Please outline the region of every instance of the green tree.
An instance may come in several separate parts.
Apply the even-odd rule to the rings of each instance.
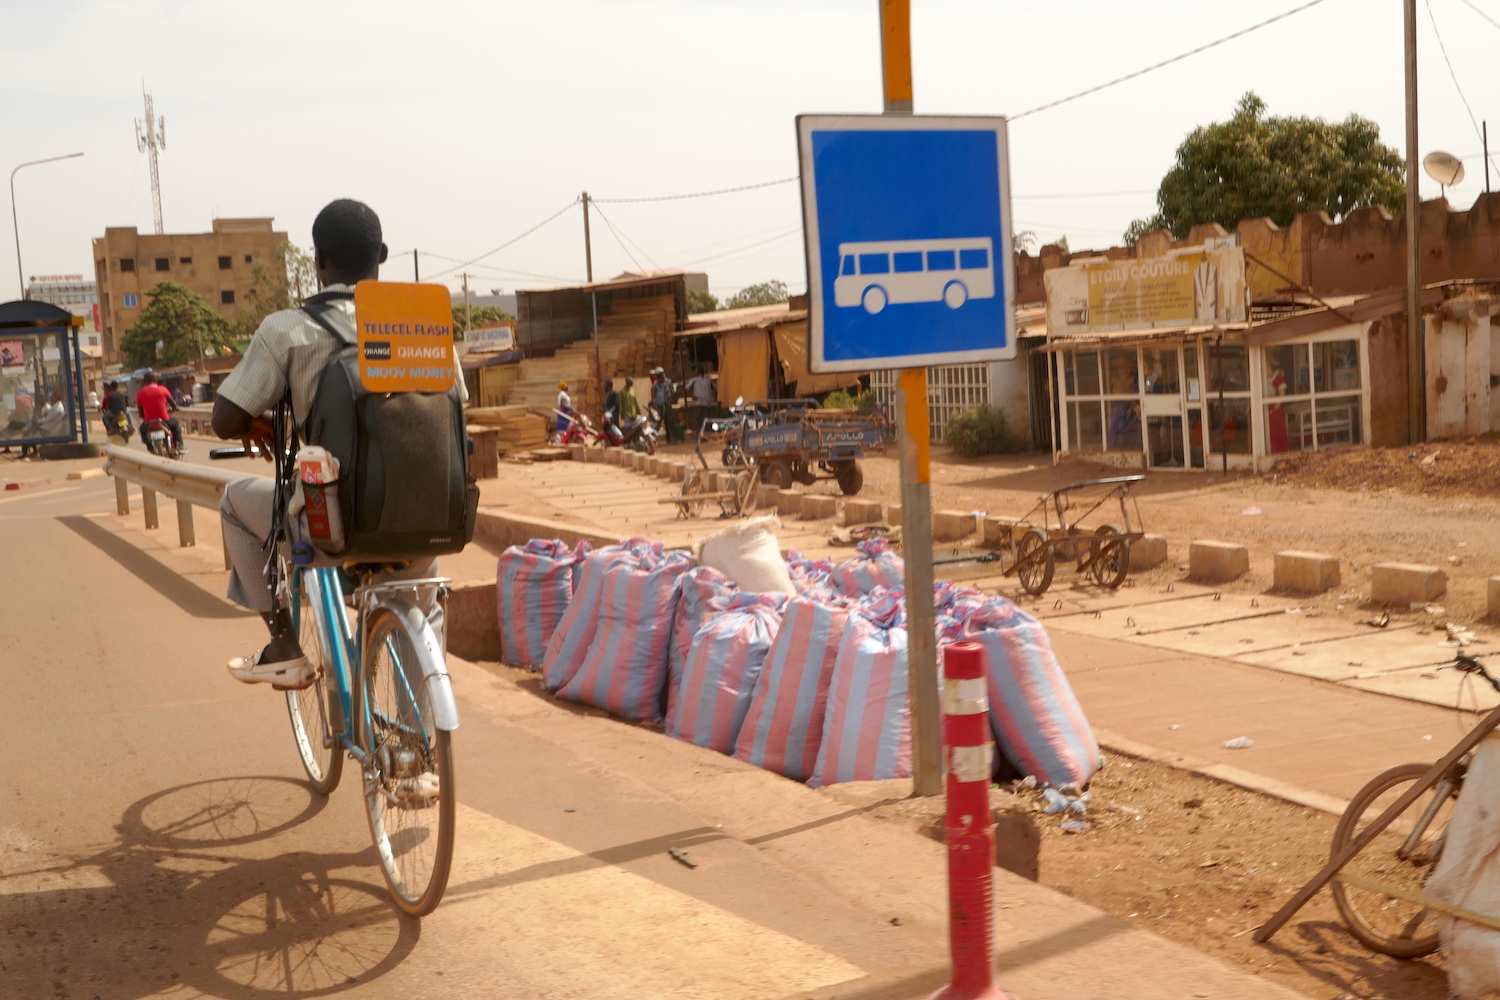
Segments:
[[[708,291],[694,291],[687,292],[687,305],[689,314],[703,313],[716,311],[721,307],[718,298]]]
[[[183,365],[232,345],[232,325],[222,317],[199,295],[178,282],[164,281],[144,293],[150,301],[134,325],[121,339],[121,349],[135,367]]]
[[[1396,215],[1404,209],[1404,162],[1396,150],[1381,143],[1377,123],[1353,113],[1337,124],[1319,118],[1268,116],[1265,102],[1253,92],[1245,93],[1229,120],[1195,128],[1176,150],[1176,162],[1161,181],[1157,195],[1158,211],[1152,218],[1134,220],[1123,237],[1130,244],[1147,232],[1165,228],[1181,239],[1197,224],[1217,223],[1232,231],[1241,219],[1267,216],[1279,225],[1289,225],[1298,213],[1325,211],[1337,222],[1356,209],[1380,204]]]
[[[789,297],[786,284],[777,278],[763,283],[747,286],[723,303],[723,308],[728,309],[769,305],[788,301]]]
[[[252,263],[252,285],[232,326],[236,340],[248,341],[265,318],[274,312],[297,307],[318,290],[316,272],[313,256],[285,240],[277,247],[273,261],[257,260]]]
[[[514,318],[509,312],[498,307],[488,306],[469,306],[467,310],[461,302],[452,307],[452,319],[455,339],[461,339],[470,327],[466,321],[466,315],[473,329],[481,329],[498,325]]]

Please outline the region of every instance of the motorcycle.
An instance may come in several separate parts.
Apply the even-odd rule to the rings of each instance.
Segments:
[[[567,418],[568,426],[560,433],[554,430],[549,436],[549,443],[555,446],[565,446],[576,444],[590,445],[604,441],[604,435],[593,428],[592,423],[586,415],[575,413],[566,413],[554,410],[559,416]]]
[[[165,458],[177,459],[181,456],[174,444],[171,431],[165,422],[155,420],[144,423],[144,430],[148,451],[152,454]]]
[[[603,431],[605,445],[630,449],[649,454],[654,454],[656,449],[657,434],[646,417],[637,415],[621,427],[618,421],[615,412],[611,410],[606,412]]]
[[[106,436],[110,438],[119,438],[128,443],[133,436],[134,430],[132,421],[128,413],[113,414],[107,411],[102,414],[102,420]]]

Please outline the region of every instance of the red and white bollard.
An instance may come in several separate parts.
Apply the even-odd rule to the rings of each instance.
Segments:
[[[983,648],[978,643],[960,642],[943,647],[943,730],[947,778],[945,831],[949,862],[950,935],[952,974],[950,985],[934,994],[932,1000],[1011,1000],[994,982],[993,876],[995,847],[988,792],[991,779],[994,748],[989,723]]]

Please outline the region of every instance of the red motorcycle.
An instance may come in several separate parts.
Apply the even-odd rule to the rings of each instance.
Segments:
[[[601,432],[594,430],[588,417],[582,414],[571,413],[555,410],[559,418],[564,419],[568,422],[566,428],[560,432],[554,430],[549,436],[549,443],[555,446],[566,446],[574,444],[581,444],[588,446],[598,443],[605,443],[605,437]]]

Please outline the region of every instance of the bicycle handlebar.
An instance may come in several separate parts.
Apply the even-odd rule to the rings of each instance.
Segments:
[[[214,448],[209,451],[209,459],[214,460],[220,460],[250,457],[260,457],[261,453],[260,449],[253,447],[248,450],[242,446],[238,447],[232,447]]]

